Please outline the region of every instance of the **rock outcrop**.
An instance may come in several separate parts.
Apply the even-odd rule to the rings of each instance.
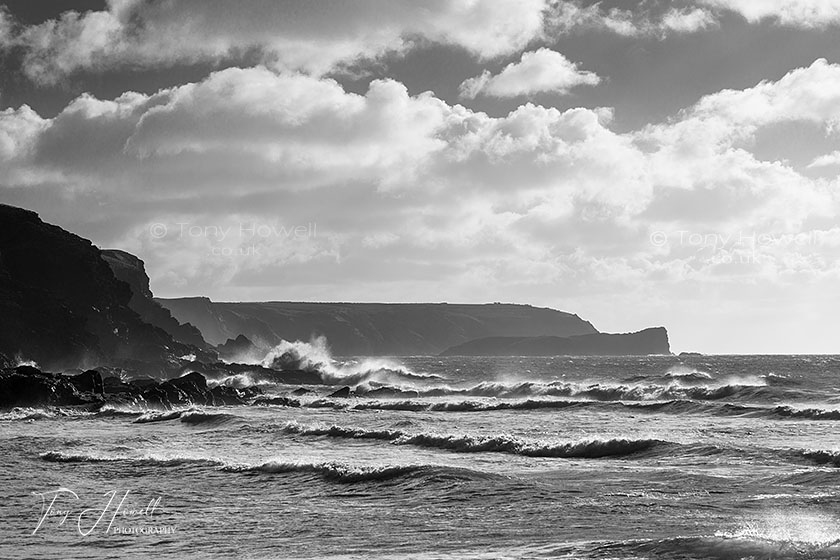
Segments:
[[[74,376],[46,372],[31,366],[18,366],[17,368],[0,370],[0,409],[16,407],[81,407],[89,411],[96,411],[106,404],[123,405],[155,409],[168,409],[194,405],[211,406],[249,404],[260,392],[258,388],[252,387],[241,389],[225,386],[208,387],[205,376],[192,372],[180,377],[164,381],[147,378],[125,381],[111,376],[103,378],[98,371],[90,370]]]
[[[80,405],[101,406],[104,402],[101,378],[97,372],[85,373],[81,378],[46,372],[32,366],[24,366],[0,371],[0,408],[47,406],[76,406]]]
[[[127,305],[138,314],[142,320],[165,331],[175,340],[184,344],[193,345],[206,351],[209,347],[198,329],[189,323],[183,324],[177,321],[168,310],[154,300],[150,287],[150,280],[145,269],[145,264],[140,258],[121,250],[110,249],[101,251],[103,258],[107,262],[117,279],[126,283],[131,287],[132,295]]]
[[[234,339],[229,339],[223,344],[216,347],[218,353],[220,358],[229,362],[237,362],[242,361],[247,363],[262,360],[265,356],[269,349],[262,347],[256,345],[244,335],[240,335]]]
[[[117,279],[98,248],[89,241],[43,221],[35,212],[0,204],[0,346],[0,353],[21,360],[33,360],[48,370],[85,369],[101,365],[119,365],[141,370],[147,367],[159,374],[171,366],[178,367],[177,357],[195,352],[197,348],[176,341],[166,331],[144,322],[129,305],[132,295],[130,287]]]

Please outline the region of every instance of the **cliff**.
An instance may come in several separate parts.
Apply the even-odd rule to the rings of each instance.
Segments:
[[[103,258],[107,262],[117,279],[129,284],[133,295],[129,301],[129,307],[137,313],[142,320],[165,331],[174,339],[182,343],[196,346],[203,349],[207,349],[208,345],[197,328],[190,324],[181,324],[173,317],[169,311],[154,300],[150,287],[150,281],[145,269],[145,263],[139,258],[122,250],[111,249],[102,251]]]
[[[246,303],[215,303],[206,298],[157,299],[176,319],[197,326],[207,341],[218,345],[242,335],[261,346],[274,346],[282,340],[308,340],[315,336],[325,336],[333,352],[338,355],[435,355],[453,345],[488,336],[528,336],[549,335],[562,337],[598,333],[591,324],[570,313],[524,305],[502,304],[469,305],[463,304],[302,303],[284,302]]]
[[[667,331],[662,326],[633,333],[621,334],[611,334],[603,333],[566,337],[547,336],[531,337],[490,337],[474,340],[449,348],[440,354],[444,356],[545,356],[568,355],[589,355],[593,356],[670,354],[670,349]]]
[[[117,279],[98,248],[89,241],[43,221],[35,212],[0,204],[0,334],[0,354],[21,359],[34,360],[46,368],[56,370],[99,365],[132,366],[155,364],[146,370],[159,373],[163,364],[169,363],[177,356],[194,351],[192,347],[177,342],[166,332],[144,322],[129,305],[132,295],[130,287]]]
[[[292,341],[324,336],[335,355],[467,355],[646,354],[670,352],[664,327],[626,335],[604,335],[576,315],[546,308],[509,304],[463,304],[305,303],[283,302],[247,303],[215,303],[206,298],[153,299],[143,260],[119,250],[102,251],[89,241],[43,221],[34,212],[0,204],[0,364],[5,368],[30,359],[51,370],[113,366],[151,375],[170,376],[188,365],[215,364],[219,355],[205,341],[215,345],[230,358],[270,348],[285,340]]]

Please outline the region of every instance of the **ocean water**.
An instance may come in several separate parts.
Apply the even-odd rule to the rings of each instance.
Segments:
[[[744,356],[580,358],[447,358],[355,359],[334,363],[318,354],[327,386],[310,386],[311,393],[291,396],[294,406],[196,407],[171,412],[109,407],[95,414],[63,409],[18,409],[0,414],[0,558],[424,558],[723,559],[840,558],[840,356]],[[237,385],[259,383],[267,394],[288,395],[299,386],[274,385],[265,379],[241,376],[215,381]],[[364,391],[389,388],[367,396],[329,399],[326,395],[346,384]]]

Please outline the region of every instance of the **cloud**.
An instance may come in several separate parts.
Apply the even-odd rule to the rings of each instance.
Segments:
[[[579,69],[577,64],[573,63],[561,54],[546,48],[541,48],[535,51],[523,53],[519,61],[509,64],[496,76],[485,70],[481,75],[466,80],[461,84],[459,89],[462,97],[471,99],[481,95],[496,97],[514,97],[544,92],[554,92],[564,94],[574,87],[582,85],[597,85],[601,80],[595,73]]]
[[[47,216],[61,214],[61,221],[105,244],[142,252],[152,270],[170,271],[162,281],[164,290],[209,291],[230,281],[287,265],[312,270],[340,261],[348,271],[378,254],[386,261],[423,263],[460,269],[467,261],[498,260],[498,251],[516,253],[516,247],[532,247],[524,260],[537,264],[548,249],[527,240],[538,223],[551,224],[585,206],[609,216],[626,215],[646,199],[643,164],[630,140],[608,130],[610,110],[571,109],[566,112],[529,104],[498,118],[446,103],[428,93],[411,96],[403,85],[391,80],[375,80],[364,95],[349,93],[332,80],[259,68],[232,68],[213,73],[200,82],[162,90],[154,95],[126,94],[110,101],[82,95],[52,119],[43,119],[27,108],[0,113],[5,179],[0,184],[9,201],[53,200],[55,204],[38,203]],[[211,254],[215,241],[203,236],[150,237],[151,224],[166,223],[171,234],[179,223],[236,225],[241,222],[288,223],[303,219],[319,223],[320,237],[288,244],[265,238],[259,258],[226,260]],[[94,211],[77,214],[76,207]],[[610,186],[622,180],[622,190]]]
[[[389,52],[403,52],[419,41],[429,41],[463,47],[483,59],[516,52],[542,34],[545,0],[458,0],[450,2],[415,0],[336,2],[325,5],[308,2],[244,0],[233,9],[223,0],[187,0],[176,2],[154,2],[147,0],[111,0],[107,11],[65,12],[59,19],[24,28],[10,41],[24,50],[24,69],[30,77],[44,83],[52,83],[78,70],[97,71],[122,67],[155,67],[202,62],[216,63],[229,58],[252,56],[275,69],[296,70],[319,75],[360,60],[373,59]]]
[[[810,168],[816,168],[827,167],[840,166],[840,150],[831,153],[820,156],[814,159],[807,167]]]
[[[652,207],[656,216],[685,216],[692,212],[695,220],[734,224],[747,221],[756,227],[771,228],[783,224],[787,228],[795,229],[817,217],[837,216],[838,198],[827,184],[806,178],[796,170],[782,163],[761,161],[744,148],[762,128],[785,122],[810,122],[822,127],[826,134],[834,133],[840,115],[840,67],[819,59],[808,67],[795,69],[776,82],[765,81],[745,90],[726,90],[706,96],[671,122],[648,126],[635,134],[638,145],[648,153],[655,190],[668,194]]]
[[[717,18],[709,11],[701,8],[687,9],[672,8],[665,13],[658,27],[664,31],[671,31],[681,33],[692,33],[704,30],[713,27],[717,26]]]
[[[9,108],[0,112],[0,161],[7,161],[20,158],[30,150],[34,139],[43,129],[46,121],[28,106],[24,105],[18,109]]]
[[[261,67],[218,70],[199,82],[165,89],[151,95],[127,93],[110,100],[81,95],[53,118],[43,118],[27,107],[0,111],[0,198],[40,210],[43,216],[106,246],[122,247],[145,258],[156,292],[167,296],[205,294],[221,299],[287,299],[354,300],[518,300],[548,304],[575,300],[574,308],[648,310],[664,297],[689,301],[702,291],[734,305],[746,285],[768,287],[768,298],[792,293],[785,287],[836,283],[840,246],[828,244],[769,243],[755,247],[759,260],[740,264],[754,248],[728,245],[720,250],[687,242],[684,234],[739,236],[831,231],[840,216],[839,181],[808,177],[787,163],[762,160],[750,151],[749,138],[774,123],[807,120],[831,134],[837,122],[840,93],[840,67],[821,60],[774,81],[708,95],[669,120],[626,133],[612,130],[612,109],[557,109],[528,103],[495,117],[427,94],[412,95],[395,80],[374,80],[366,92],[353,94],[331,79]],[[289,236],[272,232],[315,223],[317,235]],[[667,233],[664,246],[650,242],[655,231]],[[221,228],[230,228],[224,240],[211,233]]]
[[[838,24],[840,20],[840,4],[833,0],[699,0],[704,4],[713,8],[733,11],[740,14],[753,24],[767,19],[776,21],[781,24],[809,28],[825,27]]]
[[[14,19],[5,5],[0,5],[0,50],[11,45],[13,35]]]
[[[795,69],[776,82],[765,81],[753,87],[742,90],[727,90],[705,97],[694,107],[690,116],[696,118],[719,118],[734,126],[744,126],[749,133],[756,127],[783,121],[806,121],[821,124],[830,129],[836,127],[840,121],[840,107],[837,102],[840,98],[840,65],[830,64],[824,59],[817,59],[808,67]]]
[[[650,5],[640,4],[632,9],[606,8],[600,2],[591,4],[585,7],[577,2],[554,2],[547,18],[548,35],[553,36],[572,32],[579,29],[590,29],[607,31],[620,35],[632,37],[643,36],[655,36],[662,37],[674,33],[692,33],[718,26],[717,18],[713,12],[702,7],[670,7],[664,10],[656,2]]]
[[[600,2],[585,7],[573,0],[405,0],[314,3],[289,0],[242,0],[234,10],[223,0],[154,1],[150,0],[109,0],[106,10],[82,12],[69,11],[52,20],[29,26],[15,23],[7,10],[0,11],[0,45],[19,48],[23,70],[30,78],[42,84],[54,84],[77,72],[101,72],[116,69],[158,68],[201,63],[222,66],[236,65],[242,62],[259,63],[275,70],[296,71],[319,76],[371,61],[388,54],[400,54],[429,42],[464,48],[482,61],[517,54],[536,42],[581,29],[599,29],[627,36],[663,36],[673,33],[695,33],[718,25],[714,11],[702,6],[662,7],[656,2],[625,10],[618,8],[605,9]],[[725,0],[705,0],[709,7],[720,9]]]

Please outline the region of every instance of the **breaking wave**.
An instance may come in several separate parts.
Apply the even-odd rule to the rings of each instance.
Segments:
[[[420,390],[419,396],[477,396],[484,397],[517,398],[537,396],[573,397],[604,401],[694,400],[717,400],[729,398],[737,398],[747,400],[778,397],[778,392],[764,385],[748,384],[726,384],[717,386],[641,385],[584,384],[565,382],[555,382],[545,383],[529,381],[513,384],[487,382],[464,388],[443,386]]]
[[[799,455],[817,464],[827,466],[840,467],[840,451],[836,450],[828,451],[830,450],[802,450],[798,452]]]
[[[336,461],[322,462],[290,462],[278,460],[272,460],[257,464],[241,464],[231,463],[216,459],[184,456],[147,456],[141,457],[109,456],[93,454],[70,454],[58,451],[52,451],[39,455],[43,461],[58,463],[86,463],[127,462],[139,466],[171,467],[188,466],[210,467],[223,472],[236,473],[245,473],[284,474],[288,473],[313,474],[331,482],[349,483],[386,481],[405,477],[421,479],[425,481],[438,480],[476,480],[494,478],[500,476],[469,469],[443,465],[421,464],[393,465],[352,465]]]
[[[655,439],[596,439],[573,442],[556,443],[525,440],[511,435],[497,435],[491,436],[426,433],[409,433],[398,430],[371,430],[333,425],[328,427],[307,427],[291,421],[280,429],[287,434],[306,436],[325,436],[337,438],[360,439],[370,439],[388,441],[396,445],[409,445],[468,453],[479,452],[498,452],[533,457],[586,458],[618,457],[630,455],[659,448],[668,448],[677,445],[666,441]]]
[[[358,385],[363,383],[396,384],[407,382],[412,383],[426,383],[432,381],[441,381],[446,379],[438,375],[415,373],[402,365],[384,358],[366,358],[360,361],[337,362],[331,354],[325,337],[318,337],[309,342],[297,341],[293,342],[283,341],[268,352],[260,365],[266,368],[277,370],[300,370],[317,374],[326,385]]]
[[[344,483],[371,482],[385,481],[403,477],[461,479],[487,478],[491,475],[468,469],[444,466],[416,464],[407,465],[357,466],[335,461],[327,462],[301,462],[270,461],[257,465],[226,465],[221,469],[228,472],[252,472],[273,474],[284,473],[315,474],[328,481]]]
[[[192,425],[216,425],[235,420],[239,418],[235,415],[219,412],[210,412],[202,410],[192,409],[185,410],[163,411],[155,411],[144,413],[133,421],[139,424],[161,422],[179,419],[184,423]]]

